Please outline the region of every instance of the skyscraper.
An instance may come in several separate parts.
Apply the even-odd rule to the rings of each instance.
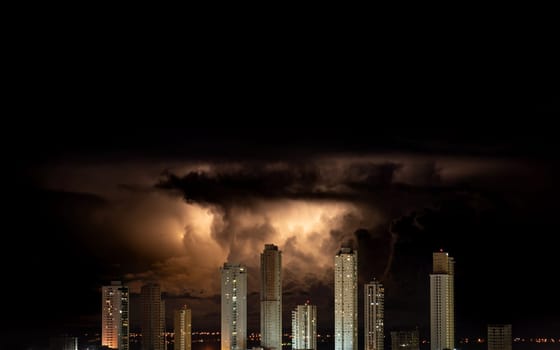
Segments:
[[[419,333],[418,329],[411,331],[395,331],[391,332],[392,350],[419,350]]]
[[[260,323],[261,335],[261,346],[266,349],[281,350],[282,342],[282,289],[281,266],[281,252],[275,244],[266,244],[264,250],[261,254],[261,287],[260,291],[261,307]]]
[[[495,324],[493,325],[488,325],[488,350],[512,350],[512,329],[511,324]]]
[[[221,350],[247,350],[247,271],[245,266],[238,264],[234,264],[224,263],[223,267],[220,269],[221,273]]]
[[[365,310],[364,317],[364,324],[365,350],[382,350],[384,346],[384,288],[382,284],[374,279],[373,281],[364,285],[364,306]]]
[[[149,283],[141,287],[141,305],[142,311],[141,320],[142,342],[142,350],[165,350],[165,339],[164,335],[165,327],[165,304],[161,297],[161,290],[159,285],[154,283]]]
[[[292,311],[292,349],[297,350],[317,350],[317,309],[315,305],[310,305],[308,300],[304,305],[298,305],[294,311]]]
[[[191,350],[191,311],[185,304],[180,310],[175,310],[174,315],[174,350]]]
[[[441,251],[433,253],[433,272],[430,276],[430,298],[431,350],[454,349],[454,336],[455,338],[454,325],[454,260],[445,252]]]
[[[335,325],[335,350],[357,350],[358,346],[358,302],[357,283],[358,279],[357,272],[357,251],[353,251],[352,249],[343,247],[336,255],[334,260],[335,300],[335,313],[334,317]]]
[[[129,290],[127,286],[123,286],[120,281],[112,281],[110,286],[102,286],[102,324],[101,345],[106,346],[110,349],[129,350]]]

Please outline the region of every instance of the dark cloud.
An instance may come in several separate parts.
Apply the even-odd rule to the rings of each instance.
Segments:
[[[544,172],[527,162],[498,159],[470,158],[461,159],[409,157],[394,157],[393,162],[382,159],[357,159],[340,162],[313,161],[301,168],[298,162],[272,167],[263,164],[237,163],[235,168],[218,166],[207,172],[190,173],[182,177],[167,173],[158,185],[160,189],[178,191],[188,200],[219,206],[227,213],[224,217],[232,218],[238,215],[234,210],[244,207],[256,210],[261,200],[272,201],[287,199],[309,201],[326,200],[336,202],[345,201],[355,204],[355,209],[344,213],[328,231],[329,239],[321,241],[321,252],[335,252],[341,244],[349,240],[359,251],[361,284],[375,277],[384,281],[391,294],[388,298],[388,309],[394,308],[396,317],[387,319],[387,326],[410,326],[423,324],[428,312],[415,306],[425,304],[431,252],[441,247],[451,252],[460,260],[468,260],[465,250],[488,252],[489,247],[498,248],[499,242],[509,241],[503,234],[504,227],[512,228],[519,222],[507,215],[525,216],[519,211],[527,198],[525,190],[516,186],[528,179],[537,182]],[[283,248],[293,261],[285,265],[285,288],[288,298],[308,291],[305,286],[323,282],[330,277],[306,273],[305,262],[313,258],[299,243],[300,238],[296,234],[285,241]],[[266,220],[261,224],[240,230],[238,223],[233,223],[228,230],[221,231],[223,240],[236,250],[260,251],[259,245],[242,240],[243,244],[231,245],[232,237],[263,237],[270,240],[279,232]],[[205,184],[200,191],[193,190],[202,180]],[[376,219],[368,223],[361,219],[364,215]],[[266,188],[267,182],[275,185],[274,192]],[[486,254],[488,261],[495,262],[495,257]],[[540,182],[535,188],[548,188]],[[217,191],[208,190],[205,186],[214,187]],[[472,267],[484,264],[478,260]],[[477,322],[473,315],[469,322]]]
[[[370,198],[372,192],[389,188],[398,183],[412,185],[427,183],[431,184],[438,178],[434,163],[430,161],[406,165],[407,173],[399,178],[398,172],[405,167],[403,163],[388,162],[380,160],[376,162],[365,159],[331,165],[327,160],[322,162],[311,160],[305,164],[298,162],[262,163],[244,162],[215,166],[208,171],[193,171],[181,176],[168,171],[163,174],[156,187],[164,190],[177,191],[182,194],[187,202],[193,202],[224,205],[243,205],[254,199],[358,200],[364,197]]]
[[[242,163],[225,166],[216,167],[215,171],[209,172],[193,171],[183,176],[179,176],[170,172],[164,173],[162,178],[157,185],[158,188],[170,190],[180,190],[188,202],[217,203],[229,202],[234,200],[240,202],[254,198],[285,198],[313,196],[315,185],[318,184],[319,178],[316,167],[306,165],[281,163],[277,164],[255,163]]]

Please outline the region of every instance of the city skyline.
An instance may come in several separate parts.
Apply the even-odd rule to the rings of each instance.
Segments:
[[[287,127],[271,130],[235,128],[230,130],[184,129],[137,129],[136,134],[118,128],[104,135],[111,141],[100,145],[83,133],[78,141],[60,135],[55,139],[78,142],[75,148],[59,150],[46,142],[40,160],[31,156],[17,186],[25,193],[12,204],[20,214],[8,217],[26,225],[11,246],[24,248],[31,262],[8,272],[9,279],[22,286],[20,300],[50,299],[37,322],[47,326],[34,334],[55,333],[101,327],[100,288],[112,280],[122,280],[130,289],[131,329],[139,329],[140,287],[149,280],[159,282],[167,304],[167,328],[172,327],[171,311],[187,303],[200,321],[192,324],[195,329],[212,329],[220,325],[219,279],[214,278],[225,260],[239,262],[247,267],[247,304],[259,305],[259,254],[266,243],[274,243],[283,251],[282,329],[290,329],[291,309],[307,300],[318,306],[318,328],[334,328],[334,269],[332,258],[344,241],[351,241],[358,253],[358,310],[363,311],[363,284],[376,275],[386,288],[385,325],[387,330],[419,327],[421,335],[429,331],[429,276],[432,266],[431,253],[442,248],[457,260],[455,295],[457,337],[484,334],[487,324],[511,323],[520,335],[553,332],[559,322],[552,289],[546,287],[555,253],[550,238],[555,208],[557,170],[546,148],[536,142],[525,142],[519,129],[511,134],[497,134],[490,130],[474,135],[464,129],[379,129],[373,138],[366,129],[292,129]],[[16,335],[25,323],[22,315],[30,312],[22,301],[20,311],[8,305],[6,331]],[[46,287],[37,292],[36,286],[62,284],[71,276],[78,293],[62,297]],[[259,309],[248,309],[247,329],[259,330]],[[522,291],[513,285],[520,276],[529,276],[535,287]],[[532,299],[531,305],[516,303],[521,297]]]

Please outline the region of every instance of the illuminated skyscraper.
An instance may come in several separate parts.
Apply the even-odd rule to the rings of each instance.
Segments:
[[[488,350],[512,350],[512,329],[511,324],[502,324],[498,325],[488,325]]]
[[[129,350],[129,290],[127,286],[123,286],[120,281],[112,281],[110,286],[102,286],[102,324],[101,345],[106,346],[110,349]]]
[[[260,291],[261,307],[260,323],[261,335],[261,346],[266,349],[281,350],[282,342],[282,294],[281,253],[276,245],[270,244],[266,244],[264,250],[261,254],[261,287]]]
[[[180,310],[175,310],[174,315],[174,350],[191,350],[191,311],[185,304]]]
[[[305,305],[298,305],[294,311],[292,311],[292,349],[297,350],[317,350],[317,309],[315,305],[311,305],[307,301]]]
[[[382,284],[374,279],[373,281],[364,285],[364,306],[365,310],[364,317],[364,324],[365,350],[382,350],[384,345],[384,288]]]
[[[141,320],[142,342],[142,350],[165,350],[165,304],[161,297],[161,290],[159,285],[154,283],[145,284],[141,289],[141,302],[142,314]]]
[[[455,326],[454,323],[454,260],[445,252],[440,251],[433,253],[433,272],[430,276],[430,308],[431,330],[431,350],[454,349]]]
[[[221,273],[221,350],[247,350],[247,270],[245,266],[238,264],[234,264],[224,263],[224,266],[220,269]]]
[[[391,332],[392,350],[419,350],[419,333],[418,329],[411,331],[395,331]]]
[[[335,313],[334,317],[335,325],[335,350],[358,350],[358,298],[357,283],[358,279],[357,270],[357,251],[354,251],[350,248],[342,248],[336,255],[334,260],[335,300]]]

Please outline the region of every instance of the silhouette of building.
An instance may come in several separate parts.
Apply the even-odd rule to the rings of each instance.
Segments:
[[[149,283],[141,287],[141,306],[142,310],[141,321],[142,345],[142,350],[166,350],[165,331],[165,304],[161,297],[161,290],[159,284],[153,283]]]
[[[392,350],[419,350],[419,333],[418,329],[408,331],[391,331],[391,338]]]
[[[487,338],[488,344],[488,350],[512,350],[512,328],[511,324],[495,324],[493,325],[488,325],[488,334]]]
[[[59,336],[55,337],[51,337],[49,343],[49,350],[78,350],[78,338],[76,337],[64,336]]]

